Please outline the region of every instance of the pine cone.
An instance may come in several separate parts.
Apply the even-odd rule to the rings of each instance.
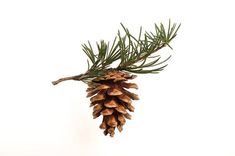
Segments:
[[[87,93],[88,91],[87,97],[92,97],[90,98],[91,104],[91,108],[93,105],[93,118],[95,119],[101,115],[103,116],[103,120],[100,126],[101,129],[104,129],[104,133],[105,135],[109,134],[112,138],[115,133],[115,127],[121,132],[126,121],[126,119],[131,119],[131,115],[127,111],[133,112],[134,108],[131,104],[132,100],[139,100],[138,95],[137,95],[126,90],[126,89],[133,88],[138,89],[137,85],[134,83],[127,83],[126,80],[133,79],[137,76],[133,75],[128,74],[130,73],[119,71],[109,71],[103,76],[101,76],[94,79],[88,85]]]

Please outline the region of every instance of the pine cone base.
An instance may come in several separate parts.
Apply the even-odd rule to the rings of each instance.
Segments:
[[[90,99],[91,103],[90,106],[93,107],[93,117],[94,119],[102,115],[103,117],[102,123],[99,128],[104,129],[104,135],[108,134],[112,137],[114,136],[116,127],[120,132],[122,131],[127,119],[131,119],[131,115],[127,112],[134,112],[134,108],[132,105],[132,100],[139,100],[138,95],[135,94],[128,91],[127,89],[132,88],[139,89],[135,83],[127,83],[127,81],[136,77],[135,75],[130,75],[129,73],[121,71],[109,71],[102,76],[96,78],[91,81],[88,85],[87,93],[88,91],[87,97],[91,97]]]

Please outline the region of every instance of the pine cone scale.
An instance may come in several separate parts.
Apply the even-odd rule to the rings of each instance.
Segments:
[[[107,90],[107,94],[111,96],[118,96],[123,94],[121,91],[115,88],[111,88]]]
[[[104,109],[101,113],[101,115],[106,116],[113,114],[114,110],[113,109],[109,109],[108,108]]]
[[[105,107],[109,108],[113,108],[118,107],[118,103],[113,99],[109,101],[106,101],[104,104]]]

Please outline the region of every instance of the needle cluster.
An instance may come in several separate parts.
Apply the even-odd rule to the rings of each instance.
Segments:
[[[165,58],[167,59],[162,60],[160,55],[156,53],[162,48],[167,46],[171,48],[170,43],[176,36],[180,25],[173,24],[169,21],[167,28],[162,23],[159,25],[155,24],[155,30],[152,32],[142,32],[142,27],[140,27],[139,33],[137,37],[133,36],[127,28],[122,24],[121,25],[124,32],[123,36],[119,30],[117,34],[112,43],[103,41],[97,42],[95,51],[88,40],[88,44],[84,44],[82,45],[84,53],[88,56],[89,60],[87,60],[88,64],[88,70],[87,75],[90,75],[91,77],[96,76],[100,74],[110,68],[110,67],[114,62],[119,61],[118,66],[111,69],[118,70],[122,70],[134,73],[157,73],[167,66],[164,63],[171,57]]]

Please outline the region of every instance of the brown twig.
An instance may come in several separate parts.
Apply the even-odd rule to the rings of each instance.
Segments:
[[[55,85],[59,84],[61,82],[69,80],[75,80],[79,81],[82,80],[82,76],[85,74],[81,74],[79,75],[73,76],[61,78],[55,81],[52,81],[52,84]]]

